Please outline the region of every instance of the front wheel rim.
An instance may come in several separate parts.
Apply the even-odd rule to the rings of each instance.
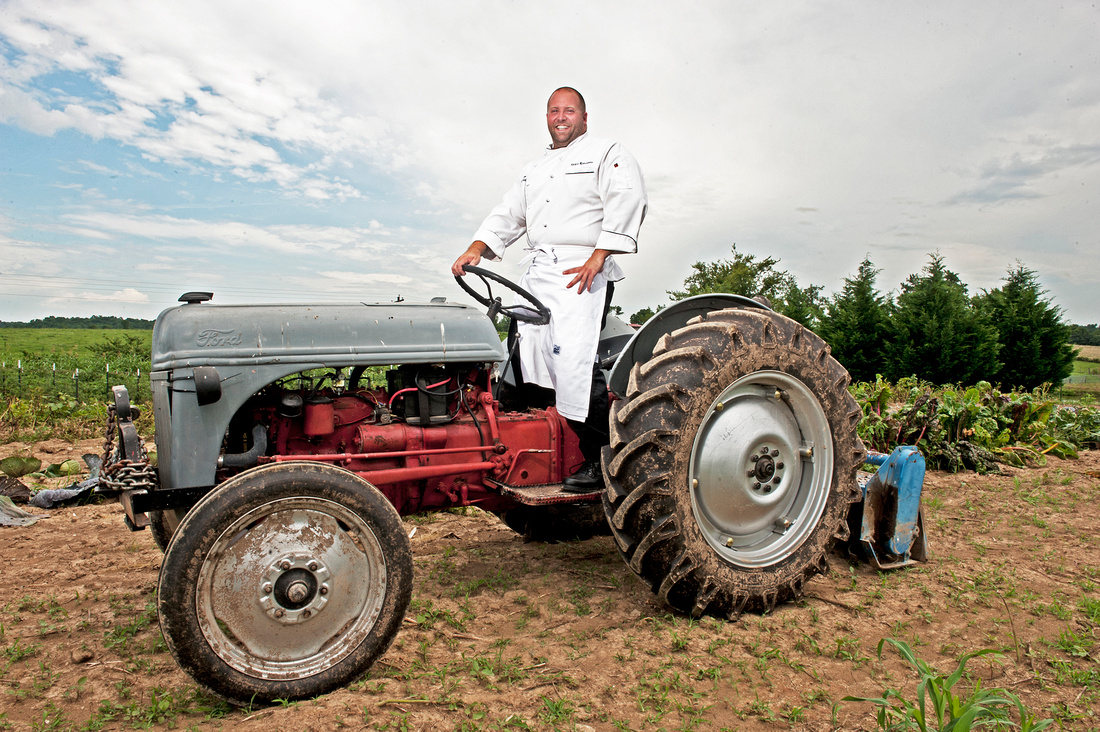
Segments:
[[[293,497],[262,504],[231,523],[214,541],[200,568],[195,600],[199,626],[211,649],[234,670],[251,677],[272,680],[291,680],[315,675],[343,661],[368,637],[382,611],[387,586],[386,565],[381,545],[368,523],[360,515],[340,504],[319,498]]]
[[[826,414],[812,391],[799,379],[780,371],[758,371],[735,380],[711,403],[702,419],[692,447],[688,473],[694,518],[708,544],[726,561],[743,569],[769,567],[789,556],[808,539],[821,520],[832,484],[833,462],[831,433]]]

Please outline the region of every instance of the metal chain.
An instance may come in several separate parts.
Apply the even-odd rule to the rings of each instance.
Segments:
[[[109,413],[104,448],[104,454],[100,476],[100,484],[109,491],[120,491],[142,489],[155,490],[158,484],[157,470],[149,464],[147,452],[143,443],[140,448],[141,459],[136,461],[120,459],[114,445],[114,440],[117,430],[117,414],[114,404],[108,406]]]

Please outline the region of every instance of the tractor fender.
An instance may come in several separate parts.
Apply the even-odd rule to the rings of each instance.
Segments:
[[[713,311],[734,308],[772,309],[759,301],[741,295],[721,293],[714,293],[690,297],[676,302],[658,312],[638,329],[620,353],[611,369],[608,383],[610,391],[621,399],[625,396],[631,370],[635,363],[644,363],[649,360],[657,343],[663,335],[670,333],[684,326],[693,318]]]

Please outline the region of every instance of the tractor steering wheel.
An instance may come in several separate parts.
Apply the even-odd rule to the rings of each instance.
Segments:
[[[487,269],[470,265],[463,265],[464,271],[478,276],[484,284],[488,295],[481,295],[465,283],[463,277],[455,276],[456,281],[462,289],[488,308],[488,316],[495,319],[496,314],[502,314],[517,320],[538,325],[548,324],[550,320],[550,311],[541,301],[515,283]],[[495,281],[527,300],[530,304],[516,304],[509,306],[503,306],[500,297],[493,297],[490,280]]]

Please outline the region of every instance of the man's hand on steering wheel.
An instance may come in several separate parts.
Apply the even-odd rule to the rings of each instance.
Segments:
[[[461,277],[465,275],[464,265],[476,266],[481,261],[482,255],[487,247],[485,243],[479,240],[475,240],[463,254],[458,257],[452,266],[451,270],[453,275],[457,277]]]
[[[495,319],[497,314],[503,314],[514,319],[538,325],[544,325],[550,322],[550,310],[532,294],[511,281],[491,271],[471,265],[460,263],[469,251],[456,261],[456,266],[461,266],[463,273],[469,272],[478,276],[484,285],[488,294],[483,295],[475,291],[465,282],[463,277],[455,274],[455,279],[462,289],[488,308],[488,315]],[[528,302],[503,306],[500,297],[493,297],[490,280],[498,282],[523,298]]]

